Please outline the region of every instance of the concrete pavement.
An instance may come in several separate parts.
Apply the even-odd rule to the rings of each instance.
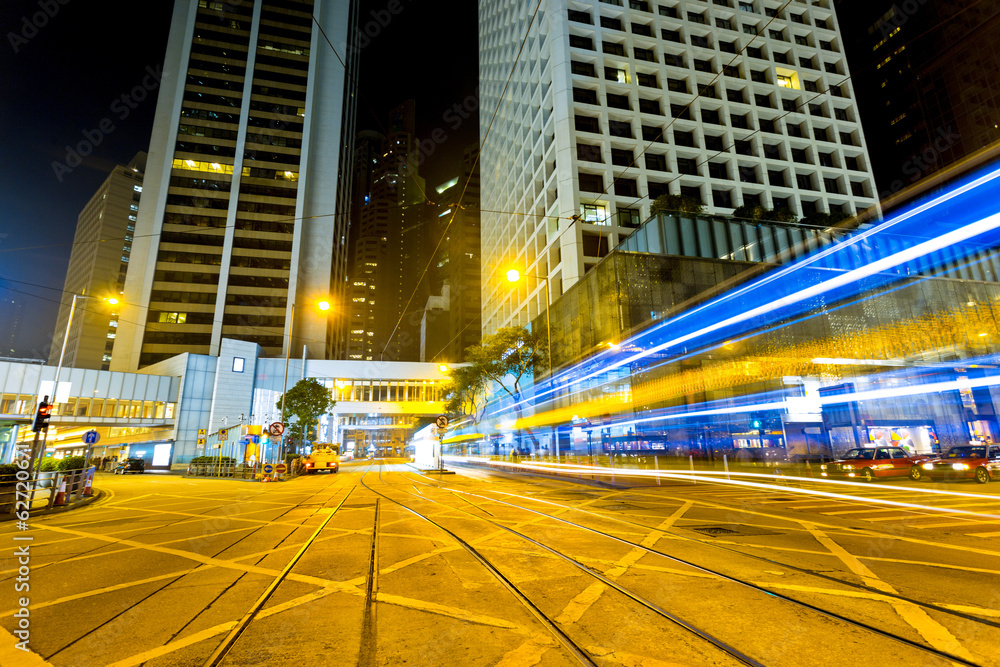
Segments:
[[[942,494],[912,498],[914,491],[856,485],[827,498],[772,484],[770,488],[670,479],[639,488],[602,488],[589,483],[466,468],[444,478],[381,462],[354,462],[333,473],[269,485],[163,476],[101,477],[106,498],[74,512],[31,519],[27,531],[9,523],[0,527],[0,590],[7,589],[0,612],[0,665],[202,665],[243,618],[249,621],[230,651],[215,664],[228,665],[732,665],[856,665],[859,659],[889,664],[1000,664],[996,647],[1000,629],[1000,550],[988,515],[1000,513],[1000,499]],[[28,591],[15,591],[21,572],[15,549],[29,546]],[[15,631],[28,632],[30,655],[15,648]],[[19,629],[19,602],[28,596],[28,629]],[[873,507],[864,497],[917,505]],[[247,614],[270,588],[274,592],[248,620]]]

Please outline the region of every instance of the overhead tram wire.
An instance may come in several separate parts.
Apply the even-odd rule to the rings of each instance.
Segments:
[[[527,26],[517,54],[511,66],[510,73],[500,94],[486,131],[482,139],[474,161],[470,169],[470,174],[474,172],[479,162],[483,148],[492,130],[493,126],[513,77],[541,5],[542,0],[536,0],[536,7]],[[458,214],[458,209],[456,208],[444,229],[430,258],[416,282],[412,292],[380,354],[381,359],[402,322],[405,313],[408,309],[431,265]],[[468,189],[471,178],[467,178],[458,201],[460,205]]]
[[[746,58],[744,53],[757,37],[762,37],[763,31],[778,17],[774,16],[765,24],[711,81],[697,91],[694,98],[683,108],[686,112],[700,96],[702,91],[715,84],[728,68],[741,57]],[[901,48],[906,48],[965,12],[983,3],[986,0],[978,0],[951,15],[901,45]],[[639,158],[661,139],[677,118],[676,115],[654,139],[649,142],[623,171],[599,196],[609,195],[609,191],[621,176],[636,164]],[[818,92],[793,108],[776,117],[775,121],[783,119],[792,113],[804,108],[814,101],[829,94],[830,88]],[[867,65],[852,71],[836,84],[838,88],[860,74],[867,71],[877,64],[877,59],[872,59]],[[722,154],[726,154],[735,145],[735,141],[698,164],[699,167]],[[964,39],[984,26],[982,22],[962,37]],[[758,129],[746,135],[743,140],[761,134],[762,130]],[[649,198],[648,194],[633,200],[632,206]],[[681,173],[666,182],[668,186],[681,178]],[[792,3],[790,0],[777,11],[779,12]],[[610,221],[610,213],[603,221]]]
[[[118,241],[126,241],[125,237],[110,237],[97,240],[14,247],[0,248],[0,253],[17,252],[32,250]],[[901,45],[907,47],[969,10],[983,3],[987,0],[978,0],[958,11]],[[292,222],[331,217],[344,217],[348,215],[342,212],[299,217],[291,217],[274,220],[269,222]],[[774,119],[780,120],[811,102],[829,93],[829,89],[818,92],[804,102],[796,106],[794,110],[786,111]],[[527,212],[480,209],[480,213],[493,213],[503,215],[529,217],[538,217],[539,214]],[[873,59],[866,66],[856,69],[839,81],[836,85],[840,86],[874,66],[877,62]],[[423,205],[436,205],[433,200],[426,198],[424,202],[416,204],[395,204],[387,208],[404,208]],[[639,157],[659,141],[653,140],[641,151],[625,170],[635,165]],[[708,160],[698,163],[698,167],[727,152],[735,144],[731,144],[724,149],[713,154]],[[576,220],[578,216],[551,216],[547,215],[542,217],[570,220]],[[762,33],[758,32],[737,55],[738,58],[742,53]],[[161,233],[132,235],[135,238],[149,238],[161,235]],[[985,22],[978,25],[963,36],[963,39],[985,26]],[[672,120],[656,138],[662,138],[667,129],[672,125]],[[745,136],[748,138],[759,134],[761,130],[754,130]],[[647,199],[648,195],[633,200],[633,205]],[[228,229],[230,225],[223,226],[198,229]],[[667,182],[672,183],[679,179],[681,175],[677,175]],[[716,83],[721,73],[711,81]],[[730,60],[728,67],[735,62],[735,58]],[[598,196],[609,194],[607,189]],[[698,92],[692,102],[700,96]],[[610,220],[609,215],[603,222]],[[691,107],[689,103],[685,108]]]

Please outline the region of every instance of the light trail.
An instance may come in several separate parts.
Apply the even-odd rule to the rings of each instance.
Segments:
[[[444,457],[457,462],[474,462],[497,468],[521,468],[542,472],[564,472],[568,473],[606,476],[657,477],[700,481],[730,486],[735,486],[811,496],[878,504],[910,510],[917,510],[974,517],[978,519],[1000,519],[1000,515],[911,503],[810,489],[783,487],[777,490],[773,485],[735,480],[723,480],[713,476],[727,474],[723,472],[699,471],[693,474],[689,471],[651,471],[566,464],[504,464],[465,457]],[[836,480],[823,480],[783,477],[811,483],[850,485],[855,483]],[[938,494],[1000,500],[997,496],[955,493],[939,491]],[[932,489],[916,489],[888,485],[878,487],[915,492],[936,492]],[[763,477],[771,479],[776,477],[760,473],[730,473],[730,475]]]

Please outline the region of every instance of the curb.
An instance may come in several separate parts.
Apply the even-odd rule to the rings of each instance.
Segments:
[[[454,470],[450,470],[446,469],[442,470],[438,469],[421,469],[412,464],[408,462],[403,464],[423,474],[456,474]]]
[[[104,492],[95,487],[92,487],[93,493],[91,497],[77,501],[73,504],[62,507],[46,508],[42,509],[32,510],[29,513],[30,518],[34,518],[63,513],[71,511],[92,504],[106,495]],[[4,513],[3,518],[0,518],[0,523],[8,521],[13,521],[16,517],[11,513]]]

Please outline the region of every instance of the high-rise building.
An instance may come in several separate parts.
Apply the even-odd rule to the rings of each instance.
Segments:
[[[357,19],[353,0],[259,0],[230,3],[211,0],[177,0],[162,75],[140,209],[112,366],[113,370],[140,368],[182,352],[216,354],[223,337],[258,343],[267,354],[301,354],[305,345],[311,358],[335,355],[343,317],[350,168],[344,168],[354,131],[355,51],[347,43]],[[329,315],[315,307],[321,299],[333,302]]]
[[[95,298],[78,300],[67,339],[63,363],[66,367],[108,370],[113,356],[119,325],[119,306],[111,307],[101,300],[112,297],[123,300],[126,277],[130,264],[147,156],[146,152],[141,152],[127,165],[116,166],[79,215],[48,363],[58,364],[74,294]]]
[[[464,361],[464,351],[481,340],[482,329],[481,282],[480,184],[476,145],[466,149],[463,154],[460,174],[433,189],[432,195],[436,203],[425,210],[430,232],[428,257],[438,248],[435,261],[431,263],[430,289],[431,295],[427,300],[421,324],[421,361],[443,361],[452,363]]]
[[[870,151],[875,179],[883,198],[931,174],[1000,139],[1000,54],[995,46],[1000,39],[1000,8],[994,3],[971,3],[954,0],[902,4],[888,0],[837,0],[838,13],[851,18],[854,27],[844,32],[845,50],[855,73],[854,84]]]
[[[387,132],[381,142],[380,152],[375,154],[378,133],[365,133],[359,137],[355,164],[360,173],[355,188],[355,199],[363,201],[361,209],[354,214],[351,245],[355,252],[349,292],[350,304],[347,331],[347,358],[358,360],[392,360],[415,361],[418,357],[419,314],[403,311],[415,287],[421,246],[417,237],[421,233],[425,183],[418,173],[418,146],[415,134],[415,104],[411,99],[390,112]],[[412,300],[411,312],[421,308],[426,298]]]
[[[784,3],[773,0],[734,1],[541,0],[537,10],[518,0],[480,3],[480,115],[485,136],[481,161],[483,225],[483,332],[508,324],[524,324],[545,310],[546,287],[554,301],[649,216],[651,202],[665,193],[699,200],[709,212],[730,214],[738,207],[787,208],[801,218],[824,212],[838,218],[875,205],[871,172],[839,29],[830,0]],[[529,277],[513,287],[503,280],[505,269],[513,264]]]

